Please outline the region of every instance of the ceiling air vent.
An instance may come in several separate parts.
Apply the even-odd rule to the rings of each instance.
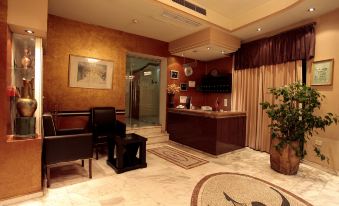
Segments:
[[[194,26],[192,27],[197,27],[201,25],[202,24],[198,22],[186,17],[179,14],[167,11],[164,11],[161,15],[161,16],[171,20],[173,20],[177,22],[183,23],[187,25]]]
[[[188,8],[194,11],[204,15],[206,16],[206,9],[203,8],[196,5],[185,0],[172,0],[172,1]]]

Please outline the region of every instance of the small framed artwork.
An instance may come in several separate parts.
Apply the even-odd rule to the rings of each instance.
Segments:
[[[186,103],[187,99],[187,96],[180,96],[179,99],[179,103]]]
[[[189,87],[195,87],[195,81],[189,81],[188,85],[189,83]]]
[[[73,55],[70,55],[69,60],[69,86],[72,87],[88,88],[101,89],[111,89],[112,87],[113,65],[112,61],[97,59]]]
[[[170,75],[171,79],[178,79],[179,77],[179,72],[175,70],[170,70]]]
[[[180,91],[187,91],[188,89],[188,84],[186,83],[181,83],[180,86]]]
[[[327,60],[317,61],[312,63],[312,68],[311,85],[317,86],[322,85],[332,85],[333,77],[333,67],[334,61],[333,59],[329,59]]]

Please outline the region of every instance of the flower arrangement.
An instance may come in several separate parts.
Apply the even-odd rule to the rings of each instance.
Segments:
[[[173,83],[174,84],[169,84],[167,88],[167,93],[170,94],[174,94],[179,92],[180,91],[180,87]]]

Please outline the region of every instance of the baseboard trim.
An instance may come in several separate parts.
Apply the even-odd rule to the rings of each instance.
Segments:
[[[11,198],[0,200],[0,206],[4,206],[18,203],[32,199],[42,197],[44,195],[43,191],[39,191],[39,192],[32,193],[20,196],[16,196]]]
[[[308,160],[302,159],[304,160],[300,161],[306,165],[316,168],[329,173],[334,175],[339,176],[339,171],[334,170],[336,169],[327,168],[319,164],[312,162]]]

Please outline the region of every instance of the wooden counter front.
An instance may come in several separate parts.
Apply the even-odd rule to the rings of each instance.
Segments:
[[[246,129],[246,112],[220,112],[195,110],[181,109],[169,109],[168,113],[167,130],[170,136],[170,140],[177,142],[214,155],[218,155],[238,149],[245,147]]]

